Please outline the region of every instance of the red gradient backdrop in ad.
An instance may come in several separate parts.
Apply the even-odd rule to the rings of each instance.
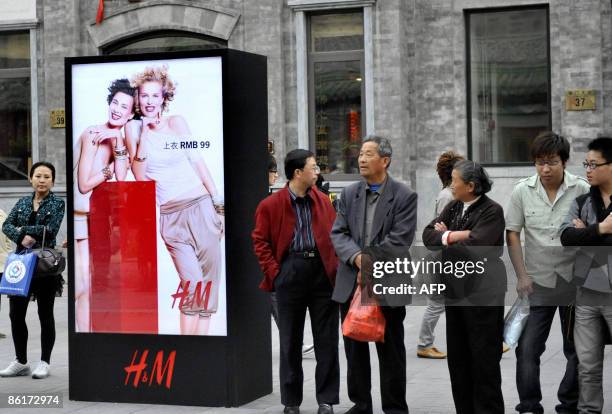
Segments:
[[[107,182],[99,186],[94,190],[90,199],[90,228],[97,230],[90,233],[90,258],[91,280],[90,300],[91,310],[91,324],[93,332],[158,333],[156,222],[155,199],[155,186],[153,182]]]

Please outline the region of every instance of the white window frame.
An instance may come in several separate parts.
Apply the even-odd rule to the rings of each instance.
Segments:
[[[288,7],[294,11],[294,21],[296,41],[296,69],[297,131],[299,148],[310,148],[309,109],[308,36],[307,13],[317,11],[331,11],[343,9],[363,9],[364,39],[364,88],[366,116],[365,123],[365,134],[372,134],[375,130],[374,120],[373,67],[374,58],[373,45],[373,8],[377,0],[288,0]]]

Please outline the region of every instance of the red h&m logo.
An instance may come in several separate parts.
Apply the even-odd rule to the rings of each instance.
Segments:
[[[174,309],[177,299],[179,300],[178,308],[181,310],[197,310],[202,309],[207,310],[212,286],[212,281],[207,282],[203,293],[202,290],[202,281],[197,282],[193,295],[189,294],[190,281],[186,281],[184,282],[179,282],[176,293],[171,295],[173,299],[172,306]]]
[[[133,375],[132,387],[137,388],[141,383],[145,383],[151,386],[154,382],[159,386],[163,385],[170,390],[173,374],[176,354],[175,350],[171,351],[164,363],[164,351],[158,351],[153,363],[152,369],[147,371],[149,350],[147,349],[141,353],[139,361],[137,363],[138,355],[138,350],[135,351],[130,365],[124,367],[126,374],[124,385],[128,385]]]

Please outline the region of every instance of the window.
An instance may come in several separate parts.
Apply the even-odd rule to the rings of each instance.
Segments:
[[[318,164],[324,174],[358,174],[357,159],[365,124],[364,109],[364,47],[363,12],[348,11],[331,14],[312,14],[309,19],[308,54],[309,59],[310,137],[311,146],[315,149]]]
[[[197,50],[219,48],[227,48],[227,42],[223,40],[188,32],[172,31],[158,31],[148,33],[145,35],[122,40],[121,42],[114,44],[104,50],[104,54],[113,55],[119,55],[139,53]]]
[[[468,95],[468,123],[469,149],[471,158],[482,163],[522,163],[530,161],[529,151],[532,141],[539,132],[551,129],[548,5],[509,9],[492,9],[466,12],[466,30],[468,38],[467,67]]]
[[[0,181],[17,181],[27,180],[29,167],[32,163],[32,129],[31,106],[30,61],[30,40],[29,31],[23,32],[0,32],[0,124],[2,128],[0,135]]]

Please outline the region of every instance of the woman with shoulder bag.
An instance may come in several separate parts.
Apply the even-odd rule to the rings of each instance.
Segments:
[[[56,295],[61,296],[64,278],[59,274],[33,278],[30,286],[29,297],[9,296],[11,329],[17,359],[0,372],[0,377],[10,377],[30,375],[36,379],[46,378],[49,374],[49,366],[52,349],[55,341],[55,324],[53,310]],[[43,240],[46,248],[53,248],[65,211],[65,203],[51,191],[55,180],[55,167],[47,162],[37,162],[30,169],[30,181],[34,190],[33,194],[21,198],[12,209],[2,227],[2,231],[17,245],[17,252],[27,249],[41,248]],[[27,360],[27,347],[28,331],[25,319],[28,306],[30,300],[36,300],[38,304],[38,313],[41,326],[41,345],[42,351],[41,360],[32,373]]]

